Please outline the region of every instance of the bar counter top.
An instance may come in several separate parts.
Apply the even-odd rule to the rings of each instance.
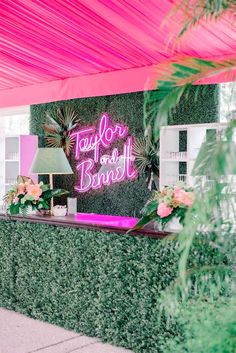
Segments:
[[[24,222],[36,223],[62,227],[68,227],[85,229],[92,230],[99,230],[108,233],[126,234],[128,230],[134,226],[138,220],[137,218],[118,216],[103,215],[83,213],[78,213],[75,215],[68,215],[64,217],[58,217],[46,215],[29,215],[25,217],[18,215],[11,216],[0,212],[0,220],[8,220]],[[141,230],[137,230],[129,232],[130,236],[140,235],[153,238],[160,239],[170,234],[171,233],[160,231],[155,229],[153,224],[149,224]]]

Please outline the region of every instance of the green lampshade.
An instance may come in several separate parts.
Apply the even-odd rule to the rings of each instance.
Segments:
[[[64,152],[62,148],[38,148],[38,149],[32,163],[31,168],[31,173],[40,174],[73,174],[73,172]]]

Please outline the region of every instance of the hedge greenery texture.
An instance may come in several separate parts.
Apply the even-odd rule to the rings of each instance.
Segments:
[[[95,231],[58,227],[47,225],[1,220],[0,225],[0,306],[17,311],[37,319],[42,320],[92,336],[100,337],[105,341],[132,349],[136,353],[155,353],[164,352],[167,342],[177,338],[181,341],[184,332],[181,321],[177,318],[169,322],[162,311],[160,312],[160,295],[176,277],[179,255],[177,242],[172,240],[157,240],[141,236],[133,237],[126,235],[109,234],[99,231]],[[216,250],[209,249],[205,243],[193,249],[190,263],[192,267],[221,261]]]
[[[81,120],[81,125],[94,124],[99,118],[103,112],[107,112],[114,121],[119,122],[123,122],[129,126],[131,135],[139,137],[143,135],[143,92],[117,95],[69,100],[31,106],[31,122],[30,127],[31,133],[39,136],[40,142],[40,146],[44,146],[44,133],[42,126],[45,121],[46,112],[55,110],[58,107],[62,107],[69,105],[77,112]],[[150,196],[150,192],[147,189],[145,181],[143,177],[139,177],[136,181],[114,184],[99,191],[98,190],[80,194],[74,191],[74,187],[76,180],[75,162],[71,160],[72,166],[75,172],[75,176],[55,176],[55,183],[56,187],[61,187],[71,191],[72,196],[78,197],[78,211],[85,212],[138,216],[141,209]],[[214,85],[203,86],[196,102],[194,99],[194,87],[187,99],[183,99],[170,122],[171,124],[206,123],[216,121],[218,116],[217,96],[218,88]]]
[[[178,338],[168,342],[168,347],[164,353],[172,353],[170,352],[179,353],[187,352],[196,353],[236,353],[236,347],[236,300],[235,296],[233,297],[217,298],[217,300],[212,300],[208,299],[195,301],[190,304],[186,304],[184,308],[181,312],[183,322],[185,319],[185,324],[183,324],[186,328],[185,341],[179,342]]]

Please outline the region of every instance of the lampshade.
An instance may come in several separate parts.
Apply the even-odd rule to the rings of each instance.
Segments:
[[[40,174],[73,174],[73,172],[64,152],[62,148],[38,148],[38,149],[32,163],[31,168],[31,173]]]

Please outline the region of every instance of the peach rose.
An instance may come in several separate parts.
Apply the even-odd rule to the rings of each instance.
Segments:
[[[158,205],[157,214],[162,218],[169,216],[172,212],[173,210],[174,209],[168,206],[167,205],[167,204],[163,202]]]
[[[185,205],[189,207],[191,207],[193,203],[194,198],[194,194],[191,192],[187,192],[181,189],[176,188],[174,191],[174,202]]]
[[[33,196],[35,200],[38,200],[40,197],[42,193],[42,189],[40,188],[39,184],[34,184],[36,185],[31,184],[29,185],[28,185],[26,189],[29,196]]]
[[[17,193],[20,194],[24,194],[25,192],[25,184],[23,183],[19,183],[18,186]]]

